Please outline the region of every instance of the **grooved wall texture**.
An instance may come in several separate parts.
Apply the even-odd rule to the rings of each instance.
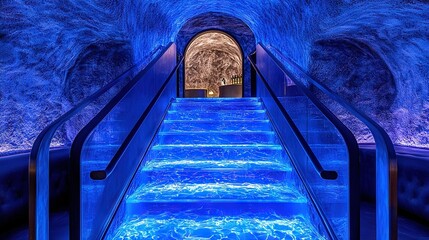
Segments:
[[[427,1],[372,0],[361,1],[341,0],[288,1],[226,0],[190,1],[186,0],[135,0],[113,1],[85,0],[43,1],[4,0],[0,6],[0,153],[5,154],[30,148],[37,134],[50,122],[72,107],[80,99],[107,82],[138,61],[149,58],[151,52],[159,46],[178,39],[178,34],[190,19],[203,14],[215,13],[220,16],[234,17],[248,25],[255,37],[255,42],[260,42],[282,51],[314,76],[336,89],[346,98],[355,103],[385,127],[395,143],[408,145],[429,147],[429,20],[428,16],[429,8]],[[363,132],[359,137],[361,142],[367,140]],[[226,22],[219,21],[216,25],[221,26]],[[378,103],[370,103],[374,99],[379,99]],[[351,89],[356,90],[356,95],[351,94]]]

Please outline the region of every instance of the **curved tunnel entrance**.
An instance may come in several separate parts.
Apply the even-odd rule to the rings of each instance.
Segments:
[[[243,97],[247,97],[254,96],[255,92],[254,80],[253,79],[254,73],[252,70],[250,62],[245,58],[256,50],[256,40],[253,32],[246,23],[234,16],[218,12],[210,12],[194,16],[187,20],[176,35],[175,40],[177,47],[178,54],[186,57],[186,51],[194,40],[202,34],[210,32],[220,32],[226,34],[236,42],[240,53],[243,57],[242,64],[242,71],[239,71],[238,75],[243,74],[242,85]],[[184,97],[185,93],[185,64],[189,62],[187,60],[179,70],[178,91],[178,97]],[[232,76],[226,76],[230,79]],[[219,83],[222,79],[218,79]]]
[[[185,97],[242,97],[243,58],[243,54],[241,48],[234,38],[224,32],[215,30],[201,32],[191,40],[185,51]]]

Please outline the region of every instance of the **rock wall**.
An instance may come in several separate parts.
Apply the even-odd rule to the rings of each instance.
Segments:
[[[0,59],[0,106],[1,112],[0,119],[0,153],[13,152],[29,149],[38,133],[48,124],[70,108],[78,101],[95,89],[124,71],[131,64],[127,36],[117,27],[118,18],[110,10],[114,5],[107,5],[103,6],[91,1],[11,1],[2,1],[0,8],[0,51],[3,55]],[[109,61],[120,56],[115,56],[115,52],[120,55],[121,60],[114,63]],[[97,70],[99,65],[110,69],[107,71]],[[106,47],[114,47],[114,51],[107,53]],[[76,91],[88,91],[74,95]],[[89,90],[89,85],[95,86]],[[100,51],[93,50],[98,47]]]
[[[429,4],[417,1],[404,2],[394,1],[368,1],[364,3],[345,3],[337,15],[324,21],[321,25],[322,30],[312,47],[311,58],[309,72],[313,77],[323,82],[377,121],[385,129],[396,144],[424,147],[429,147],[429,17]],[[349,124],[361,142],[372,142],[367,130]],[[338,109],[342,117],[348,121],[355,123],[347,114]]]
[[[207,32],[200,35],[192,41],[186,51],[185,60],[185,89],[207,89],[208,97],[219,97],[219,86],[223,85],[221,81],[224,79],[228,85],[230,84],[231,76],[236,75],[234,76],[242,75],[243,71],[243,56],[240,48],[232,38],[220,32]]]

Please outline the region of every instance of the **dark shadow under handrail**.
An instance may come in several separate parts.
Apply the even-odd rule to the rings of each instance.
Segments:
[[[325,170],[322,166],[317,158],[293,121],[278,99],[260,71],[251,57],[247,57],[249,61],[259,76],[273,99],[280,110],[293,131],[298,140],[299,143],[306,153],[320,177],[324,179],[335,180],[338,176],[338,172],[331,170]]]
[[[123,153],[135,135],[140,126],[147,116],[151,110],[153,105],[155,104],[161,95],[167,85],[171,80],[174,74],[183,62],[183,58],[181,58],[175,67],[171,72],[167,79],[158,91],[157,93],[136,123],[121,145],[116,153],[107,166],[104,170],[99,170],[91,171],[90,175],[91,179],[96,180],[103,180],[109,177],[109,176],[115,169]],[[88,134],[92,131],[91,129]]]
[[[37,137],[32,147],[29,160],[29,239],[49,239],[49,151],[52,138],[59,127],[81,111],[95,100],[118,84],[136,74],[144,64],[144,59],[130,68],[114,80],[110,82],[80,102],[75,106],[44,128]],[[163,46],[159,46],[153,51],[156,55]]]
[[[278,50],[274,49],[274,50],[281,59],[292,67],[299,71],[300,75],[310,84],[318,89],[333,100],[338,103],[368,127],[373,135],[376,145],[376,186],[384,189],[377,190],[376,202],[377,208],[377,212],[376,216],[377,220],[377,239],[397,239],[397,161],[393,143],[384,129],[378,124],[364,113],[347,102],[321,82],[315,80],[306,74],[304,70],[290,59],[284,56]],[[294,75],[281,64],[279,64],[283,71],[289,75]]]

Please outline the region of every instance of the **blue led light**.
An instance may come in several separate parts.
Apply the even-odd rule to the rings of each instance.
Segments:
[[[122,218],[108,237],[115,239],[138,239],[152,237],[159,239],[184,239],[188,238],[203,239],[325,239],[324,233],[316,230],[321,225],[310,216],[310,204],[292,169],[289,158],[282,148],[261,104],[256,98],[243,99],[177,99],[172,105],[135,181],[134,186],[127,196]]]

